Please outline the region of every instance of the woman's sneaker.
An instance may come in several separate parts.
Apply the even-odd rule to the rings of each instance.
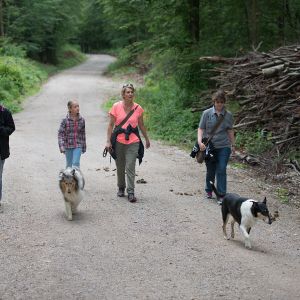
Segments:
[[[125,188],[119,188],[117,194],[118,197],[124,197],[125,195]]]
[[[131,193],[129,194],[128,195],[128,201],[132,203],[136,202],[137,200],[135,196],[133,196],[135,195]]]
[[[212,192],[207,192],[206,197],[208,199],[212,199]]]

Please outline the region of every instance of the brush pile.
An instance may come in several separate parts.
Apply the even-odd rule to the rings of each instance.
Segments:
[[[211,57],[201,57],[200,60],[212,62],[218,64],[213,68],[208,71],[213,72],[212,78],[217,84],[217,86],[225,90],[229,99],[234,99],[238,101],[240,107],[239,112],[235,114],[235,126],[236,130],[259,130],[274,146],[270,154],[263,159],[262,157],[251,159],[257,163],[271,165],[269,159],[277,162],[290,164],[300,174],[299,164],[295,161],[287,161],[285,155],[289,150],[299,151],[300,145],[300,46],[287,46],[268,53],[254,51],[249,53],[245,56],[237,58]],[[194,111],[199,110],[204,108],[195,107]]]

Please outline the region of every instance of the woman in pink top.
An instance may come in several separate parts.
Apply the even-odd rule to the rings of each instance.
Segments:
[[[126,181],[125,180],[125,170],[127,175],[127,188],[128,200],[131,202],[136,202],[137,200],[134,194],[134,189],[135,169],[136,159],[139,158],[140,164],[143,154],[143,145],[139,135],[138,127],[140,129],[145,139],[145,144],[146,148],[150,148],[150,143],[144,123],[143,118],[143,113],[144,111],[141,106],[134,102],[134,92],[135,90],[132,84],[125,84],[122,88],[121,94],[123,99],[120,101],[114,104],[109,113],[110,120],[108,125],[107,136],[106,149],[113,149],[113,151],[117,169],[118,191],[117,196],[121,197],[125,196]],[[133,112],[126,122],[122,126],[118,126],[126,117],[131,110]]]

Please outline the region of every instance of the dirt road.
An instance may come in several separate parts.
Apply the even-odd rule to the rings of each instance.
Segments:
[[[17,129],[11,138],[11,157],[7,160],[4,171],[4,213],[0,215],[0,299],[216,299],[300,299],[300,212],[280,204],[273,196],[273,187],[249,177],[246,171],[229,167],[229,190],[261,199],[266,195],[270,201],[270,210],[279,209],[280,218],[270,226],[261,222],[251,231],[253,250],[245,250],[239,230],[234,241],[225,241],[222,236],[220,207],[213,201],[204,199],[203,187],[205,171],[203,165],[198,165],[183,151],[154,142],[145,155],[145,160],[137,170],[137,180],[142,178],[148,183],[136,185],[137,204],[116,197],[116,180],[113,162],[111,166],[108,159],[101,158],[105,140],[107,118],[100,105],[111,95],[118,94],[121,84],[101,75],[104,69],[112,60],[108,55],[90,56],[88,62],[53,77],[45,84],[39,94],[28,99],[22,112],[14,115]],[[64,205],[58,186],[58,171],[64,167],[65,159],[59,152],[57,144],[57,131],[60,120],[65,114],[67,101],[74,98],[79,100],[82,115],[86,118],[88,151],[81,158],[82,170],[86,178],[85,200],[79,205],[79,212],[71,223],[64,216]]]

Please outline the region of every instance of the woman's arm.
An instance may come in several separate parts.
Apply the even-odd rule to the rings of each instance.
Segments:
[[[206,147],[204,143],[202,143],[203,133],[204,130],[200,128],[198,128],[198,143],[201,151],[202,149],[202,151],[205,150]]]
[[[107,129],[107,137],[106,146],[104,147],[108,148],[111,148],[112,144],[111,146],[111,137],[113,129],[115,122],[115,118],[114,116],[110,114],[109,117],[110,115],[110,117]]]
[[[143,115],[141,115],[138,120],[138,125],[145,139],[146,143],[146,148],[147,150],[150,146],[150,141],[148,137],[146,128],[145,128],[143,119]]]

